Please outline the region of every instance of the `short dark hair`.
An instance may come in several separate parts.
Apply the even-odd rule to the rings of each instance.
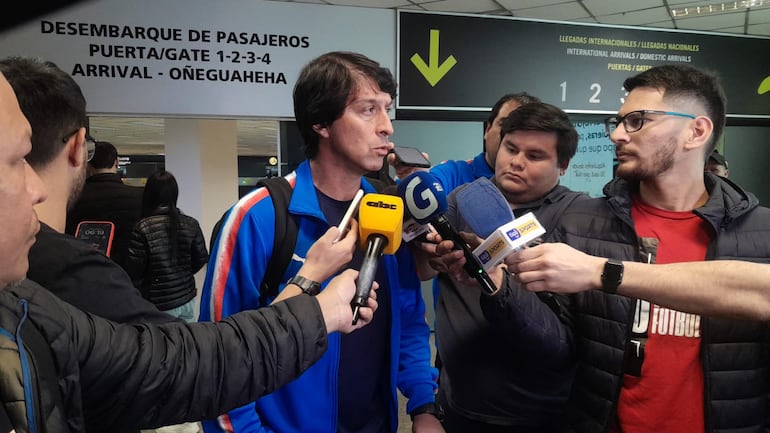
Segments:
[[[95,169],[110,169],[118,158],[118,153],[116,147],[108,141],[95,141],[95,148],[93,158],[89,162],[90,166]]]
[[[533,131],[554,132],[557,137],[557,158],[559,165],[568,162],[575,155],[578,142],[578,134],[568,116],[564,111],[553,105],[541,102],[534,102],[522,106],[512,112],[503,120],[501,128],[501,138],[506,134],[516,131]]]
[[[716,150],[714,150],[710,155],[708,159],[707,158],[707,163],[712,162],[718,165],[719,165],[723,166],[726,170],[728,167],[728,163],[725,157]]]
[[[51,162],[63,149],[70,135],[82,127],[87,127],[86,100],[79,86],[70,75],[63,71],[54,63],[37,58],[13,56],[0,60],[0,70],[12,87],[18,100],[21,110],[31,125],[32,131],[32,149],[26,158],[29,164],[34,168],[40,168]]]
[[[373,81],[383,92],[387,92],[394,99],[396,95],[396,82],[389,69],[383,67],[378,63],[359,53],[338,51],[324,54],[310,61],[301,71],[294,88],[293,97],[295,118],[304,142],[305,157],[311,159],[317,156],[319,137],[313,129],[314,125],[328,126],[341,117],[349,100],[360,84],[361,78]]]
[[[541,102],[541,100],[537,97],[524,92],[520,92],[518,93],[511,93],[504,95],[500,98],[497,101],[492,108],[488,117],[484,124],[484,130],[486,131],[499,115],[500,111],[505,104],[511,101],[516,101],[520,106],[535,102]]]
[[[718,76],[713,72],[687,65],[673,64],[654,67],[637,75],[627,78],[622,86],[629,92],[638,87],[649,87],[663,90],[663,96],[665,100],[672,100],[680,98],[687,99],[694,99],[705,106],[708,116],[712,120],[714,127],[710,145],[704,154],[704,159],[713,151],[724,129],[726,118],[726,109],[727,99]]]

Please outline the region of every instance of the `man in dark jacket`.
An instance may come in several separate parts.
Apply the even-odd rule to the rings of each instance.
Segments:
[[[33,206],[46,201],[45,187],[25,159],[31,148],[31,130],[7,81],[0,74],[0,251],[0,396],[0,420],[6,428],[9,420],[15,431],[42,432],[67,432],[147,427],[208,418],[259,397],[291,381],[321,357],[328,345],[328,334],[335,331],[350,332],[369,323],[377,303],[371,297],[357,325],[353,326],[350,304],[355,292],[356,271],[345,271],[329,283],[319,296],[297,295],[262,310],[237,313],[221,323],[173,323],[162,325],[120,325],[76,309],[29,280],[23,280],[28,267],[27,254],[40,227]],[[340,242],[332,243],[339,231],[332,227],[307,254],[317,265],[337,254],[349,260],[356,243],[356,235],[346,235]],[[84,130],[81,126],[77,133],[81,144],[73,157],[85,158]]]
[[[118,172],[118,152],[113,144],[103,141],[96,141],[94,154],[89,163],[89,174],[82,188],[82,192],[67,214],[66,233],[74,235],[78,224],[82,221],[109,221],[115,223],[115,230],[110,257],[117,263],[125,267],[125,260],[131,233],[141,214],[142,188],[124,184]]]
[[[593,256],[608,257],[601,268],[579,269],[584,260],[564,264],[544,272],[570,272],[577,276],[591,272],[600,277],[603,290],[583,292],[570,297],[578,364],[568,409],[571,432],[679,432],[683,431],[728,432],[765,431],[769,425],[767,412],[770,388],[770,355],[767,350],[770,326],[767,322],[731,321],[681,312],[649,302],[615,295],[623,280],[623,260],[650,263],[674,263],[731,258],[766,263],[770,260],[770,210],[759,206],[755,197],[724,178],[703,173],[704,162],[715,146],[725,124],[726,102],[717,77],[689,65],[658,66],[626,80],[624,84],[629,93],[618,115],[607,119],[608,134],[616,146],[618,177],[605,187],[605,197],[580,203],[566,211],[551,239],[561,241]],[[481,301],[486,317],[505,330],[522,299],[531,295],[506,276],[503,290]],[[512,272],[528,272],[531,265],[516,262],[517,254],[508,263]],[[525,274],[527,285],[538,285],[536,273]],[[549,326],[564,326],[554,319]]]
[[[64,233],[67,207],[74,203],[83,187],[87,154],[85,140],[86,102],[79,86],[68,74],[52,64],[30,58],[13,57],[0,60],[0,69],[15,91],[21,109],[34,131],[32,149],[26,159],[43,181],[48,192],[48,200],[35,207],[42,225],[29,254],[30,265],[27,277],[51,291],[62,299],[85,311],[119,322],[132,322],[143,321],[164,323],[176,320],[161,311],[144,298],[123,269],[90,245]],[[73,125],[61,133],[62,125]]]
[[[536,316],[527,317],[519,332],[503,332],[483,317],[477,290],[470,290],[442,273],[438,279],[440,287],[436,313],[436,335],[438,351],[443,362],[440,377],[439,395],[444,403],[446,415],[444,426],[447,433],[474,432],[516,433],[524,431],[532,433],[557,431],[561,424],[573,373],[572,350],[561,348],[557,340],[542,342],[536,323],[542,320]],[[567,114],[557,107],[540,102],[531,102],[511,111],[499,126],[499,150],[495,151],[494,183],[505,198],[517,218],[531,211],[547,230],[553,229],[564,211],[578,201],[587,200],[588,196],[559,185],[560,176],[564,174],[577,149],[578,135]],[[488,180],[482,179],[459,187],[449,195],[447,217],[452,226],[460,231],[473,231],[461,216],[465,204],[458,199],[465,190]],[[553,317],[553,313],[545,311],[546,321]],[[542,302],[536,297],[531,297],[532,302]]]

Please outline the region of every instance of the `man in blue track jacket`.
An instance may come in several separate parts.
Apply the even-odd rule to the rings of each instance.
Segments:
[[[413,432],[443,432],[434,400],[436,372],[430,365],[429,329],[425,317],[425,308],[410,252],[403,246],[395,255],[385,255],[380,260],[376,276],[379,309],[366,333],[356,333],[355,337],[337,334],[330,336],[328,353],[298,379],[256,402],[204,423],[205,431],[335,433],[392,433],[397,431],[398,389],[408,398],[407,410],[413,417]],[[296,218],[299,231],[292,261],[284,273],[284,281],[297,272],[311,244],[330,227],[338,224],[357,191],[375,192],[363,174],[381,169],[383,159],[394,145],[388,140],[393,131],[388,113],[395,95],[396,85],[390,71],[362,55],[346,52],[333,52],[320,56],[304,67],[294,89],[295,116],[304,140],[307,160],[286,177],[294,191],[287,211]],[[260,188],[247,195],[231,208],[213,248],[201,300],[201,320],[220,320],[238,311],[260,307],[260,287],[273,249],[275,214],[274,204],[265,188]],[[305,290],[324,285],[331,275],[310,269],[300,275],[306,283]],[[339,263],[340,267],[359,268],[363,252],[355,252],[350,263]],[[289,290],[299,290],[293,285],[279,292],[279,299]]]

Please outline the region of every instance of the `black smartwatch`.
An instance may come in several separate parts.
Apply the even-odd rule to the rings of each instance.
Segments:
[[[613,259],[608,259],[605,264],[601,277],[602,289],[604,292],[613,294],[617,293],[618,288],[621,283],[623,278],[624,266],[621,261]]]
[[[426,413],[434,415],[439,421],[443,421],[444,417],[444,413],[443,409],[440,404],[433,402],[420,406],[413,410],[410,414],[412,421],[414,421],[415,416]]]
[[[317,282],[303,277],[296,274],[293,278],[291,278],[287,284],[293,284],[299,287],[302,291],[302,292],[311,296],[314,296],[320,293],[320,284]]]

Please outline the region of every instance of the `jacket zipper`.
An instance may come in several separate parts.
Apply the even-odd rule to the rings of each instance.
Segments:
[[[21,334],[22,327],[28,316],[28,301],[22,298],[19,302],[23,310],[23,314],[16,328],[16,343],[18,348],[22,373],[24,393],[24,395],[29,433],[38,433],[38,428],[35,413],[34,401],[32,389],[32,377],[30,369],[29,360],[23,341]]]

